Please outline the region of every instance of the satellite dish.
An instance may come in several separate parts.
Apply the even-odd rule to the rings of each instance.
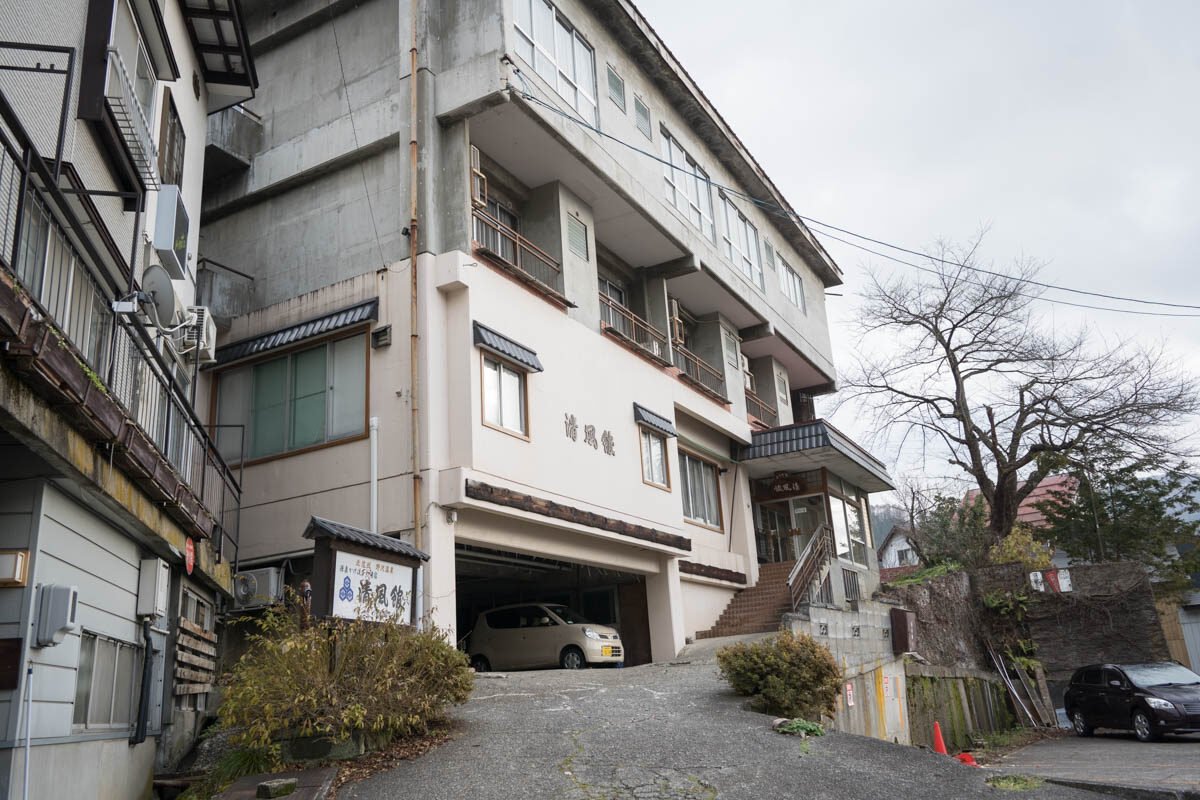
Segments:
[[[158,327],[168,327],[172,325],[180,309],[180,305],[169,274],[164,268],[158,265],[151,265],[145,269],[141,282],[142,290],[151,297],[156,316],[155,321]]]
[[[247,604],[257,593],[257,579],[255,575],[246,573],[238,573],[234,578],[233,594],[237,602],[241,604]]]

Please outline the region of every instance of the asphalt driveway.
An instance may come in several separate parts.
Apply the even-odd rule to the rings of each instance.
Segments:
[[[874,798],[1002,798],[1009,795],[984,784],[988,773],[918,749],[840,733],[802,741],[770,731],[770,718],[746,709],[743,699],[729,691],[710,662],[670,666],[650,665],[635,668],[511,673],[505,678],[480,678],[470,701],[453,712],[460,729],[456,739],[421,757],[338,791],[339,800],[454,799],[560,798],[567,800],[682,798],[804,798],[848,800]],[[1091,792],[1046,785],[1020,796],[1031,799],[1096,800]]]
[[[1089,739],[1073,736],[1039,742],[1011,753],[999,765],[1002,770],[1073,780],[1107,782],[1150,788],[1183,789],[1200,790],[1200,735],[1167,736],[1160,742],[1147,744],[1139,742],[1132,733],[1099,732]]]

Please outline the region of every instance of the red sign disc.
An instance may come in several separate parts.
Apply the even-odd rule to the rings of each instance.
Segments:
[[[192,574],[195,561],[195,549],[193,541],[190,537],[186,540],[185,551],[185,567],[188,575]]]

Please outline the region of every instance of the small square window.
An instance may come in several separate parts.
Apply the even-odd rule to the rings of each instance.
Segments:
[[[622,79],[610,64],[607,69],[609,93],[610,98],[624,113],[626,109],[625,92],[625,84],[623,78]]]
[[[651,115],[648,105],[639,97],[635,95],[634,101],[635,117],[636,127],[649,139],[653,139],[652,134]]]
[[[482,392],[483,400],[483,420],[487,425],[516,433],[521,436],[527,435],[526,372],[489,355],[483,355],[482,360],[483,382]]]

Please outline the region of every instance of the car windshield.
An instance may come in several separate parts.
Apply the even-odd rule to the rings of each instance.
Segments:
[[[560,618],[567,624],[587,624],[590,622],[580,614],[565,606],[557,605],[548,605],[547,608]]]
[[[1200,676],[1188,669],[1180,665],[1172,663],[1158,663],[1154,664],[1133,665],[1121,667],[1133,683],[1145,687],[1167,685],[1177,685],[1200,684]]]

